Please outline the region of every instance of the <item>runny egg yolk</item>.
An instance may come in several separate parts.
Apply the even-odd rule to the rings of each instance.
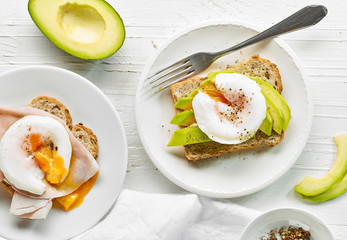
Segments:
[[[212,81],[204,85],[204,87],[200,90],[203,92],[207,94],[211,98],[217,102],[221,102],[230,106],[232,106],[232,104],[224,95],[224,94],[217,90],[214,82]],[[192,104],[191,104],[184,110],[191,110],[193,109]],[[191,96],[194,97],[199,92],[197,91],[196,93]]]
[[[34,152],[36,151],[45,145],[46,144],[42,141],[41,136],[40,134],[34,133],[29,136],[29,140],[31,147],[32,151]]]
[[[80,187],[70,194],[65,196],[54,199],[55,204],[57,201],[61,207],[66,211],[69,211],[81,205],[84,199],[84,198],[92,188],[94,185],[98,176],[97,172],[94,176],[80,186]]]
[[[59,184],[67,171],[64,166],[64,159],[57,155],[56,150],[50,146],[47,147],[40,134],[33,133],[29,136],[29,140],[31,148],[34,153],[36,163],[42,172],[46,174],[45,179],[52,184]],[[85,197],[92,188],[93,187],[98,176],[98,173],[84,183],[73,192],[65,196],[54,199],[54,203],[59,203],[59,206],[65,210],[65,211],[69,211],[81,205]]]
[[[40,134],[34,134],[29,135],[29,141],[37,164],[41,171],[46,174],[45,179],[52,184],[57,184],[61,182],[63,177],[67,173],[67,169],[64,166],[64,159],[56,153],[56,150],[51,146],[47,146],[45,142],[42,139]]]
[[[230,106],[232,106],[232,103],[227,99],[225,97],[221,92],[216,89],[210,89],[206,90],[203,90],[204,94],[205,93],[211,98],[217,102],[221,102]]]

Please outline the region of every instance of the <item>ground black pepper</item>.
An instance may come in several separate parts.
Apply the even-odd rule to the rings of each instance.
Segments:
[[[307,231],[300,227],[296,228],[297,227],[291,227],[291,226],[287,228],[282,227],[280,230],[274,229],[270,231],[266,237],[263,237],[259,240],[280,240],[278,239],[285,240],[313,240],[309,231]]]

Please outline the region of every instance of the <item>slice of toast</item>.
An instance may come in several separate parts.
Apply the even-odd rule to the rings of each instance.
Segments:
[[[86,127],[81,123],[77,124],[72,127],[72,119],[68,109],[60,102],[57,99],[45,96],[40,96],[32,100],[32,101],[28,106],[43,110],[52,114],[60,118],[65,121],[66,125],[69,127],[73,134],[84,146],[92,155],[96,159],[98,155],[98,144],[97,137],[93,134],[92,130]]]
[[[84,124],[80,123],[75,125],[74,125],[71,130],[73,134],[84,146],[92,155],[95,158],[93,159],[97,159],[98,155],[98,143],[97,138],[91,130],[83,125]]]
[[[52,114],[60,118],[65,121],[66,125],[70,128],[73,134],[84,146],[92,155],[96,160],[98,156],[98,143],[97,138],[92,131],[92,130],[86,127],[81,123],[77,124],[72,127],[72,119],[68,109],[60,102],[57,99],[45,96],[41,96],[32,100],[32,101],[28,106],[43,110]],[[10,194],[12,196],[14,192],[13,188],[10,185],[3,181],[4,182],[0,182],[0,186],[3,186]]]
[[[60,102],[56,99],[51,97],[43,96],[39,96],[31,101],[31,102],[28,106],[46,111],[56,116],[65,121],[66,124],[71,130],[72,126],[72,119],[68,109]]]
[[[272,135],[268,136],[259,130],[258,130],[254,137],[240,144],[221,144],[213,141],[209,142],[193,144],[184,146],[186,158],[191,161],[195,161],[228,153],[238,150],[244,150],[254,148],[263,145],[273,146],[279,144],[282,140],[284,136],[284,131],[282,134],[278,134],[274,131],[272,131]],[[282,81],[277,66],[266,59],[261,58],[258,56],[255,56],[243,61],[236,65],[227,67],[227,70],[231,70],[248,76],[257,77],[262,79],[270,84],[280,93],[282,92]],[[192,78],[177,83],[170,86],[171,93],[174,103],[179,99],[186,96],[194,89],[198,88],[201,82],[207,78]],[[176,109],[177,113],[182,110]]]

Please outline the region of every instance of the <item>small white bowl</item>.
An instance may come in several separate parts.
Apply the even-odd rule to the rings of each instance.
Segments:
[[[333,240],[335,239],[330,231],[326,225],[321,220],[309,213],[302,210],[290,208],[283,208],[269,211],[259,216],[249,223],[243,232],[240,240],[259,240],[263,238],[261,237],[266,237],[271,230],[276,229],[278,230],[282,227],[287,227],[291,226],[296,227],[301,227],[305,230],[310,232],[313,240]]]

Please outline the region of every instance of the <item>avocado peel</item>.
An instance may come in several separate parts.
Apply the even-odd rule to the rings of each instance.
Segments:
[[[34,22],[43,34],[55,45],[71,55],[84,59],[102,59],[110,56],[119,50],[123,44],[125,37],[125,30],[123,22],[119,15],[110,4],[103,0],[29,0],[28,5],[28,10],[31,17]]]

